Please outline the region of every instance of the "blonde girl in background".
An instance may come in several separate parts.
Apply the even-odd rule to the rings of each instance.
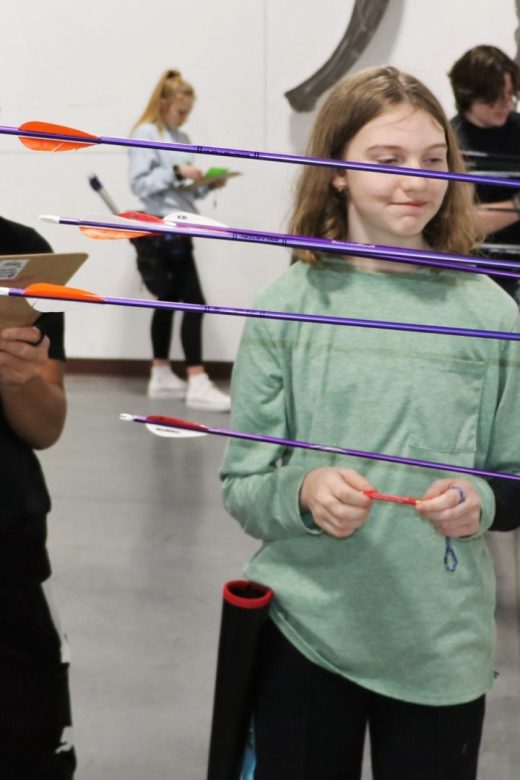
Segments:
[[[153,358],[147,392],[151,398],[185,398],[188,407],[223,412],[230,410],[230,398],[216,387],[205,372],[202,356],[202,314],[189,312],[182,314],[180,337],[185,360],[187,382],[180,378],[172,371],[169,357],[173,322],[173,311],[156,310],[152,316],[151,331]],[[197,212],[195,200],[204,197],[210,188],[206,186],[187,190],[186,185],[202,180],[203,172],[194,163],[191,153],[133,148],[129,152],[129,177],[131,189],[140,198],[145,212],[162,217],[173,211]],[[190,237],[173,235],[141,237],[132,241],[137,251],[137,264],[145,286],[160,300],[179,300],[187,303],[206,304],[193,255],[193,243]],[[195,91],[178,70],[168,70],[162,76],[154,89],[145,109],[134,127],[133,136],[141,139],[190,144],[190,138],[181,128],[190,116],[195,100]]]

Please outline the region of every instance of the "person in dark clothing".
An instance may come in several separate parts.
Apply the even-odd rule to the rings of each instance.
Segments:
[[[57,621],[50,590],[51,567],[46,545],[46,517],[50,509],[50,499],[41,467],[34,451],[52,446],[62,433],[66,412],[66,399],[63,385],[64,367],[64,319],[61,313],[41,315],[33,325],[0,328],[0,485],[2,500],[0,511],[0,777],[4,780],[71,780],[77,763],[73,747],[68,676],[68,647]],[[52,252],[50,245],[33,229],[0,217],[0,255]]]
[[[518,65],[503,52],[494,46],[481,45],[468,50],[454,65],[449,74],[458,113],[450,120],[463,150],[485,153],[481,156],[469,157],[469,162],[472,169],[479,172],[492,171],[496,174],[511,177],[520,177],[520,116],[515,110],[520,83],[520,73]],[[518,254],[520,259],[520,190],[503,187],[477,185],[476,190],[478,201],[487,206],[478,211],[479,226],[488,244],[519,247]],[[516,280],[491,277],[514,297],[518,285]]]

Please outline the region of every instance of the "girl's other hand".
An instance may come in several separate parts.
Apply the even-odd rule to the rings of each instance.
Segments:
[[[324,467],[308,472],[304,478],[300,491],[300,508],[302,512],[310,512],[317,526],[330,535],[337,538],[344,538],[350,536],[363,525],[372,505],[372,501],[361,491],[374,489],[373,485],[354,470],[334,467]]]
[[[182,165],[178,167],[179,172],[183,178],[191,180],[195,182],[200,181],[203,177],[203,173],[201,169],[193,165]]]
[[[37,376],[41,376],[42,370],[48,359],[49,339],[36,326],[9,327],[0,332],[0,385],[22,385]]]
[[[469,480],[452,478],[438,480],[433,483],[416,506],[416,510],[425,518],[443,535],[447,537],[458,537],[471,536],[479,531],[481,510],[480,495]]]

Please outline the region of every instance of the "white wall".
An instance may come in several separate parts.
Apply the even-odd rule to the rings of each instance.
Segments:
[[[185,3],[174,0],[91,0],[85,5],[62,0],[4,2],[0,11],[0,123],[15,126],[32,119],[53,121],[104,136],[126,136],[163,69],[178,66],[198,90],[198,103],[186,127],[194,143],[290,153],[303,153],[313,114],[296,114],[290,107],[283,93],[301,82],[325,62],[343,35],[355,0],[298,0],[194,0]],[[73,283],[107,295],[146,296],[135,268],[134,251],[128,242],[94,242],[83,237],[75,228],[37,223],[39,213],[80,216],[109,214],[104,205],[87,183],[88,174],[95,171],[122,209],[139,205],[127,186],[125,149],[100,145],[83,151],[54,154],[28,152],[14,137],[0,136],[0,214],[36,227],[58,251],[88,251],[90,258]],[[515,57],[516,0],[391,0],[383,22],[355,69],[388,61],[419,76],[437,93],[450,115],[454,109],[446,73],[457,57],[477,43],[492,43]],[[296,166],[199,156],[201,166],[229,164],[245,174],[202,203],[202,212],[236,227],[285,230]],[[271,247],[198,240],[198,263],[208,303],[249,306],[256,292],[287,267],[288,251]],[[70,357],[139,358],[149,357],[148,311],[86,306],[84,311],[67,314],[67,348]],[[242,328],[242,320],[208,315],[205,319],[205,357],[210,360],[233,360]],[[172,357],[181,358],[177,334]]]

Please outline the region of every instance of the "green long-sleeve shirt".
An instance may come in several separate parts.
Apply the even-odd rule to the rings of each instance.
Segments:
[[[349,538],[339,540],[319,531],[299,511],[298,494],[305,473],[327,464],[353,468],[367,477],[380,491],[420,497],[434,480],[449,474],[434,470],[231,439],[222,471],[224,503],[246,532],[263,542],[246,569],[247,577],[273,587],[275,597],[271,616],[288,639],[309,659],[378,693],[413,702],[435,705],[460,703],[479,697],[491,684],[493,678],[495,585],[492,563],[482,534],[493,522],[494,495],[484,479],[470,476],[482,499],[481,533],[453,543],[460,563],[453,574],[443,566],[445,539],[411,507],[375,501],[365,525]],[[520,473],[520,347],[518,342],[265,320],[248,320],[232,377],[232,427],[238,430],[505,472]],[[364,272],[343,260],[326,259],[317,267],[296,263],[254,302],[258,308],[519,332],[518,311],[513,301],[486,277],[465,273],[439,273],[426,269],[400,274]]]

